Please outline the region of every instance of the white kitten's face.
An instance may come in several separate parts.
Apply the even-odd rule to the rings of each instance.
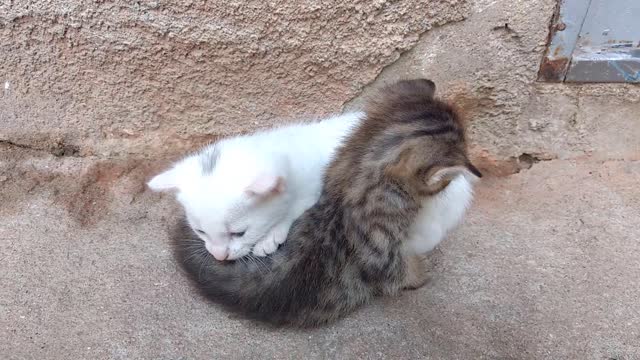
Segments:
[[[180,192],[177,197],[185,210],[188,221],[195,233],[203,240],[208,251],[218,260],[233,260],[244,256],[250,253],[257,242],[265,238],[271,229],[285,217],[288,206],[288,197],[286,193],[275,194],[266,198],[251,194],[242,189],[213,189],[206,187]]]
[[[148,184],[153,191],[174,191],[178,200],[183,206],[189,223],[193,230],[205,243],[206,248],[217,260],[231,260],[240,258],[250,253],[256,243],[265,238],[275,226],[285,218],[289,207],[290,197],[286,190],[284,175],[274,169],[265,166],[265,161],[258,161],[252,157],[244,157],[240,154],[229,155],[224,159],[218,159],[205,153],[182,160],[172,168],[153,178]],[[208,157],[214,160],[207,162]]]

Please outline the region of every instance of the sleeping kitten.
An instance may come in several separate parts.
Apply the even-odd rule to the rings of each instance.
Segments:
[[[179,162],[170,169],[152,179],[147,185],[154,191],[175,191],[177,198],[184,208],[188,222],[198,236],[202,239],[207,250],[218,260],[230,260],[239,258],[252,252],[258,256],[264,256],[275,251],[285,240],[290,227],[294,220],[317,201],[321,190],[323,173],[334,151],[342,140],[361,119],[363,113],[350,113],[315,123],[293,125],[245,136],[241,136],[222,140]]]
[[[463,124],[452,107],[433,98],[434,84],[428,80],[399,81],[383,90],[379,96],[368,104],[364,120],[338,151],[325,175],[322,193],[317,203],[295,221],[284,244],[276,252],[265,258],[246,257],[230,262],[217,262],[209,256],[203,244],[188,226],[179,226],[173,236],[177,259],[202,292],[209,298],[249,317],[279,325],[313,326],[333,321],[370,301],[377,295],[395,295],[403,288],[417,288],[425,282],[426,274],[423,266],[422,249],[431,247],[434,239],[425,239],[426,245],[420,243],[420,238],[410,238],[412,227],[420,215],[422,206],[452,189],[465,188],[459,181],[471,184],[481,175],[468,161]],[[465,204],[454,204],[452,208],[466,208]]]

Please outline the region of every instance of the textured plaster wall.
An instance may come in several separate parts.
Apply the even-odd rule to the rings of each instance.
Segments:
[[[444,24],[464,19],[471,10],[467,0],[291,1],[287,0],[265,1],[87,1],[71,0],[45,1],[0,1],[0,140],[13,145],[48,150],[57,154],[112,156],[177,151],[177,145],[191,146],[224,135],[246,131],[299,117],[311,117],[339,111],[343,103],[353,97],[387,65],[413,46],[425,31]]]
[[[301,117],[315,117],[357,106],[379,86],[399,78],[426,77],[435,79],[443,96],[455,102],[469,118],[475,160],[486,172],[506,176],[541,161],[557,158],[640,159],[640,122],[620,119],[640,119],[640,86],[618,84],[584,85],[537,83],[536,78],[556,0],[515,0],[283,1],[194,2],[190,1],[87,2],[68,0],[53,2],[1,2],[0,13],[0,140],[7,144],[50,151],[58,155],[96,155],[100,157],[118,157],[175,154],[221,136],[248,131]]]
[[[350,103],[348,107],[357,107],[361,100],[385,83],[396,79],[424,76],[435,80],[443,96],[454,101],[466,114],[470,125],[475,160],[485,171],[498,175],[508,175],[529,167],[538,161],[590,157],[596,160],[640,160],[640,86],[627,84],[555,84],[536,82],[537,74],[542,54],[547,42],[548,26],[556,5],[556,0],[473,0],[471,13],[465,21],[449,24],[425,33],[415,47],[403,54],[399,60],[383,70],[379,77],[365,89],[364,94]]]

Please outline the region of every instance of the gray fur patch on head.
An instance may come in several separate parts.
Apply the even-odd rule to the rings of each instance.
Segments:
[[[217,162],[219,158],[220,154],[218,150],[215,146],[211,146],[199,153],[199,159],[202,170],[203,175],[207,175],[212,173],[215,168]]]

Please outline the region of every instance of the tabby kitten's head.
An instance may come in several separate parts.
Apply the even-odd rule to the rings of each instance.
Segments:
[[[434,195],[442,190],[456,177],[462,176],[473,182],[483,175],[471,164],[468,158],[464,123],[453,106],[434,98],[435,85],[431,80],[420,79],[397,82],[384,88],[375,96],[371,98],[366,109],[368,120],[354,133],[352,138],[338,153],[334,162],[327,172],[326,182],[328,192],[341,192],[343,196],[354,201],[366,195],[367,189],[357,184],[368,184],[367,179],[378,178],[396,183],[411,195],[418,198]]]

